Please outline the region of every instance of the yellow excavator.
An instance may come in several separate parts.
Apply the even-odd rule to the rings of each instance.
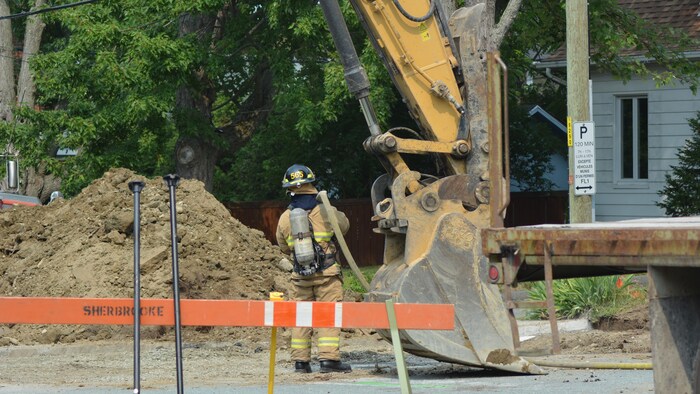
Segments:
[[[502,228],[509,197],[508,140],[506,69],[498,54],[485,49],[494,44],[480,28],[486,12],[484,3],[458,9],[447,18],[439,0],[349,0],[420,130],[412,132],[417,138],[401,139],[394,130],[381,131],[370,102],[368,79],[357,56],[337,0],[319,0],[342,63],[350,92],[358,99],[371,134],[363,147],[378,158],[387,171],[374,182],[371,193],[378,232],[385,234],[384,262],[368,289],[366,300],[380,302],[392,298],[395,302],[455,304],[455,329],[449,332],[404,330],[400,334],[403,348],[410,353],[442,361],[522,373],[541,373],[542,369],[516,354],[517,326],[511,310],[507,310],[496,283],[504,283],[504,297],[509,300],[513,283],[534,280],[546,279],[620,274],[648,271],[655,387],[659,392],[700,392],[700,339],[697,313],[700,304],[698,258],[699,218],[657,218],[594,224]],[[432,154],[441,157],[441,177],[412,171],[402,157],[406,154]],[[548,285],[548,310],[554,316],[551,290]],[[391,340],[390,332],[379,332],[385,339]]]
[[[360,103],[371,135],[364,143],[364,149],[376,156],[387,171],[374,182],[371,192],[375,213],[376,231],[385,234],[384,262],[371,283],[366,299],[378,303],[392,297],[396,302],[455,304],[455,330],[446,332],[408,330],[400,332],[403,349],[413,354],[447,362],[525,373],[539,373],[539,368],[516,354],[506,310],[498,286],[489,283],[487,276],[488,261],[482,252],[480,229],[502,226],[509,195],[507,156],[503,118],[505,66],[496,53],[484,53],[478,49],[478,25],[484,9],[483,4],[457,10],[448,21],[436,0],[349,0],[420,130],[412,132],[417,138],[400,138],[406,133],[380,129],[370,99],[368,78],[358,58],[337,0],[321,0],[320,4],[344,68],[347,87]],[[425,175],[412,170],[403,159],[403,154],[431,154],[439,156],[444,176]],[[390,334],[384,331],[383,336],[390,341]]]

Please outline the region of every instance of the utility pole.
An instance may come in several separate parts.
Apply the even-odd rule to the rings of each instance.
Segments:
[[[569,210],[569,223],[592,223],[592,195],[576,195],[574,188],[574,169],[575,163],[572,139],[572,122],[591,122],[589,104],[589,63],[588,12],[587,0],[566,0],[566,47],[567,69],[567,116],[568,140]]]

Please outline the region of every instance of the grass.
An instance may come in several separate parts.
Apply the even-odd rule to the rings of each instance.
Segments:
[[[357,278],[351,268],[343,268],[343,286],[344,290],[351,290],[357,293],[361,293],[361,294],[366,292]],[[371,282],[372,279],[376,273],[380,266],[367,266],[365,267],[359,267],[360,270],[366,278],[367,282]]]
[[[627,309],[633,305],[644,303],[646,299],[646,288],[638,283],[635,275],[612,276],[566,279],[557,280],[553,281],[553,291],[557,317],[562,318],[572,318],[585,317],[594,322],[598,321],[601,317],[612,316],[619,312]],[[544,282],[534,282],[528,291],[530,300],[546,300],[546,293]],[[546,309],[533,309],[528,311],[527,318],[534,319],[544,319],[549,318]]]

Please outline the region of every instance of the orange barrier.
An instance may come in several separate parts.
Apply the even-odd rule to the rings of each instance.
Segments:
[[[386,329],[390,327],[385,303],[345,303],[288,301],[284,302],[241,300],[201,300],[181,299],[182,326],[244,326],[277,327],[316,327],[365,328]],[[78,324],[133,325],[133,299],[127,298],[115,299],[93,298],[50,298],[0,297],[0,323],[41,324]],[[395,307],[398,329],[450,330],[454,329],[454,306],[449,304],[424,304],[396,303]],[[141,325],[174,325],[174,305],[172,299],[141,299]]]

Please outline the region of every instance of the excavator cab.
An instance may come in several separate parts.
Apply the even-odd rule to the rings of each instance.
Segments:
[[[436,0],[349,0],[418,126],[420,139],[406,139],[380,129],[371,104],[367,76],[358,59],[346,25],[336,0],[321,0],[321,6],[344,67],[348,88],[360,102],[371,135],[364,143],[365,150],[376,156],[387,172],[375,181],[371,191],[377,232],[385,234],[384,262],[372,281],[366,300],[378,302],[391,298],[396,302],[417,303],[447,303],[455,305],[455,330],[447,332],[405,330],[400,333],[403,349],[413,354],[447,362],[525,373],[540,373],[541,369],[516,354],[506,310],[498,287],[487,280],[488,260],[482,253],[480,230],[489,227],[502,227],[508,200],[508,175],[503,142],[504,66],[496,53],[483,53],[479,48],[478,27],[484,4],[460,9],[447,20]],[[439,156],[444,175],[437,176],[422,174],[409,168],[403,158],[404,154],[433,154]],[[385,339],[390,340],[390,332],[379,332]]]

